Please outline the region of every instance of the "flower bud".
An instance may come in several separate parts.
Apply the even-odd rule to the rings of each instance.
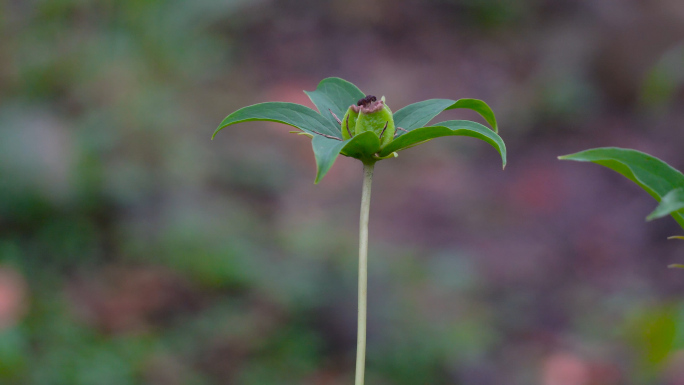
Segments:
[[[379,101],[372,95],[358,101],[357,106],[350,107],[359,113],[356,123],[355,135],[370,131],[374,132],[378,135],[381,144],[381,148],[384,147],[393,140],[395,132],[395,127],[391,110],[385,104],[384,97]]]
[[[358,106],[350,106],[343,118],[341,126],[342,134],[343,139],[345,140],[349,139],[355,135],[356,126],[359,113]]]

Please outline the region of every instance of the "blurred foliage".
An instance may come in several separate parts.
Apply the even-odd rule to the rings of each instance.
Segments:
[[[654,109],[660,109],[668,107],[672,102],[678,92],[684,88],[684,45],[679,45],[667,51],[649,71],[644,82],[642,94],[642,103],[647,107]]]
[[[627,334],[632,339],[632,343],[642,354],[641,363],[651,375],[661,367],[675,346],[677,334],[677,325],[680,320],[679,308],[675,306],[660,306],[636,311],[635,315],[631,321],[626,324]]]
[[[487,30],[514,27],[532,18],[538,6],[534,0],[515,1],[503,0],[446,0],[447,3],[455,7],[462,9],[466,15],[466,19],[470,20],[474,26]]]
[[[676,58],[680,3],[515,1],[263,0],[5,0],[0,3],[0,383],[29,385],[128,384],[339,384],[351,382],[355,339],[356,241],[359,169],[339,161],[321,186],[310,186],[310,147],[272,127],[239,130],[209,143],[210,132],[227,112],[256,100],[306,101],[302,92],[326,76],[341,76],[376,94],[392,95],[397,108],[431,96],[477,97],[492,102],[512,159],[504,175],[492,151],[474,142],[429,143],[414,151],[411,164],[398,159],[377,172],[371,227],[368,382],[375,384],[558,384],[552,380],[569,373],[574,384],[664,383],[670,385],[682,377],[681,271],[663,268],[681,254],[681,245],[662,241],[677,225],[664,220],[647,226],[639,219],[653,208],[650,199],[607,176],[553,163],[556,155],[603,144],[658,150],[668,162],[682,169],[680,105]],[[638,97],[647,68],[633,58],[647,58],[651,67],[667,51],[646,99],[672,103],[647,125],[628,96]]]

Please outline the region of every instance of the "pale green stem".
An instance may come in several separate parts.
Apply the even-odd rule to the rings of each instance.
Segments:
[[[367,301],[368,251],[368,229],[372,180],[374,168],[374,162],[370,163],[364,163],[364,174],[360,215],[359,246],[359,265],[358,288],[358,318],[357,351],[356,368],[355,385],[364,385],[366,346]]]

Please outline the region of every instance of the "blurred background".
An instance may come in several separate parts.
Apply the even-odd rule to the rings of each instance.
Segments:
[[[497,112],[510,163],[502,172],[498,155],[488,144],[469,138],[444,139],[411,149],[376,167],[370,232],[368,385],[467,384],[559,385],[684,384],[684,272],[665,268],[684,261],[684,244],[665,239],[683,232],[671,218],[646,223],[643,218],[657,205],[650,196],[620,175],[596,165],[557,161],[556,156],[598,146],[630,147],[651,153],[684,170],[684,3],[680,0],[190,0],[1,0],[0,5],[0,383],[36,385],[350,384],[353,380],[356,328],[357,226],[362,173],[359,161],[341,157],[321,184],[313,186],[315,167],[309,139],[288,134],[288,126],[251,122],[224,130],[212,143],[210,136],[223,117],[241,107],[263,101],[287,101],[312,105],[301,90],[313,90],[322,78],[338,75],[371,94],[385,95],[392,110],[429,98],[481,98]],[[459,118],[482,121],[474,113],[456,110],[442,114],[436,121]]]

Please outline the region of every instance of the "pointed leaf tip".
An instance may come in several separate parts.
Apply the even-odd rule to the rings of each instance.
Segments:
[[[655,210],[647,217],[647,221],[660,218],[681,210],[684,209],[684,188],[678,188],[671,191],[664,196],[662,198],[659,204]]]
[[[334,163],[342,148],[346,145],[347,141],[337,141],[316,135],[312,140],[312,146],[315,158],[317,169],[317,171],[314,184],[318,184],[322,178],[326,175]]]

